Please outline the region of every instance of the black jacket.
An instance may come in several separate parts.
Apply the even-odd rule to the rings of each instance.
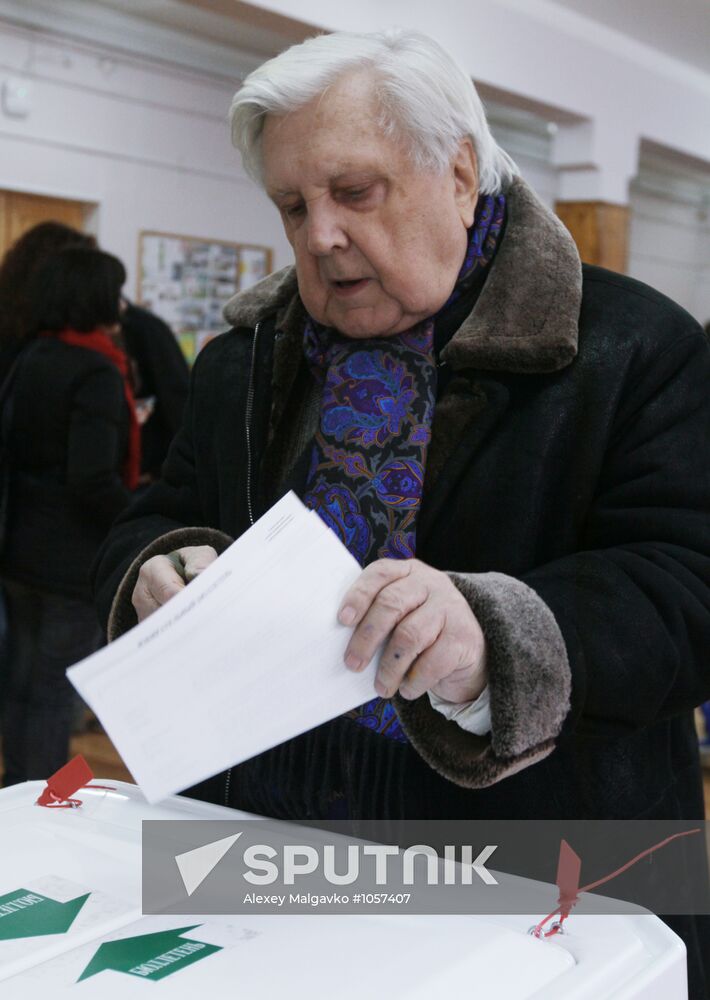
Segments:
[[[476,789],[457,797],[479,815],[613,817],[694,815],[699,808],[698,760],[689,712],[710,694],[710,529],[710,475],[708,471],[710,350],[701,328],[686,312],[645,285],[597,268],[581,268],[568,236],[520,181],[510,194],[507,231],[475,310],[441,354],[453,372],[435,414],[417,545],[419,559],[460,575],[457,581],[488,623],[493,734],[487,749],[429,708],[427,699],[397,705],[420,755],[455,785]],[[282,438],[298,416],[304,373],[293,275],[281,273],[235,301],[231,316],[250,322],[217,339],[197,358],[185,423],[171,450],[163,479],[119,521],[102,552],[95,575],[104,620],[132,560],[175,543],[166,533],[195,525],[194,537],[225,543],[248,528],[250,502],[257,517],[284,487]],[[254,384],[250,432],[253,477],[248,484],[245,409],[251,380]],[[130,622],[130,604],[118,600],[113,622],[120,629]],[[305,470],[301,462],[287,484],[303,489]],[[261,322],[255,351],[253,321]],[[521,608],[531,625],[522,632]],[[539,270],[529,274],[533,251]]]
[[[19,368],[12,393],[12,418],[9,430],[11,479],[10,510],[6,542],[0,558],[1,576],[48,591],[89,598],[88,570],[115,516],[128,505],[130,496],[120,477],[128,439],[128,413],[121,376],[115,366],[99,353],[48,338],[39,342]]]
[[[510,818],[700,818],[704,809],[692,708],[710,696],[710,472],[710,352],[701,327],[682,309],[645,285],[595,267],[581,267],[570,237],[520,180],[508,194],[507,229],[475,308],[440,355],[451,373],[436,408],[417,538],[417,558],[451,573],[480,620],[487,639],[492,732],[486,739],[465,732],[432,709],[427,698],[394,701],[411,743],[392,748],[401,780],[374,789],[374,776],[352,759],[349,776],[369,782],[371,816]],[[302,309],[290,269],[237,298],[227,312],[236,329],[210,343],[196,361],[185,421],[166,463],[164,479],[114,526],[95,570],[100,610],[115,634],[132,624],[130,596],[139,566],[149,555],[203,542],[222,548],[249,525],[287,485],[303,491],[307,467],[298,460],[292,468],[284,442],[304,419],[302,400],[310,379],[301,356]],[[231,804],[258,811],[271,808],[249,780],[249,764],[234,769]],[[223,796],[224,782],[215,781],[206,795]],[[360,754],[355,736],[340,751]]]

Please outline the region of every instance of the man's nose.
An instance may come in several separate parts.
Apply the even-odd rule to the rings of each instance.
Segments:
[[[307,222],[308,230],[308,251],[315,256],[322,256],[327,255],[337,249],[346,249],[349,243],[349,239],[342,223],[336,206],[321,203],[311,203],[309,207]]]

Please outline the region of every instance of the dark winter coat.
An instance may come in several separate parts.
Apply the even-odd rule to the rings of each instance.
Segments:
[[[0,576],[54,593],[90,598],[88,574],[92,562],[115,516],[128,505],[130,497],[120,477],[128,439],[128,413],[122,379],[116,367],[99,353],[48,338],[40,341],[20,364],[12,394],[12,417],[9,429],[11,479],[9,520],[5,545],[0,557]]]
[[[493,732],[482,754],[479,741],[429,708],[427,699],[397,705],[414,744],[433,768],[458,785],[475,788],[475,814],[596,816],[679,815],[697,806],[695,754],[688,712],[710,694],[710,667],[706,654],[710,631],[710,478],[707,468],[710,354],[702,329],[688,314],[649,287],[594,267],[581,269],[571,239],[521,182],[510,193],[506,234],[476,308],[441,354],[455,373],[437,406],[417,546],[419,559],[462,576],[460,584],[487,625]],[[113,528],[98,567],[99,597],[105,617],[128,565],[147,544],[176,547],[164,534],[193,525],[204,540],[203,525],[235,538],[248,527],[250,501],[257,516],[276,496],[282,479],[269,468],[279,445],[278,422],[294,418],[289,392],[303,378],[294,276],[284,271],[237,299],[230,310],[238,328],[209,345],[197,361],[187,419],[170,455],[164,479]],[[251,375],[254,389],[251,418],[252,480],[248,484],[245,409]],[[258,348],[253,352],[253,328],[261,322]]]
[[[434,710],[426,695],[413,702],[394,700],[411,744],[388,744],[401,779],[370,793],[371,816],[538,818],[701,817],[703,805],[692,708],[710,695],[710,472],[710,352],[701,327],[681,308],[643,284],[597,268],[581,266],[571,237],[519,179],[508,193],[507,228],[476,306],[440,355],[449,375],[435,411],[417,543],[417,558],[448,572],[468,599],[487,637],[492,730],[489,737],[472,736]],[[307,463],[292,460],[306,439],[312,382],[301,355],[303,312],[291,268],[235,299],[227,311],[235,329],[211,343],[197,359],[184,425],[170,452],[163,480],[114,527],[97,565],[96,578],[101,611],[116,634],[135,622],[129,598],[142,561],[186,544],[212,544],[222,550],[289,485],[303,493]],[[268,809],[248,780],[250,764],[233,769],[231,805]],[[353,725],[349,779],[373,782],[361,744],[380,737]],[[206,794],[223,796],[225,781],[216,780]]]

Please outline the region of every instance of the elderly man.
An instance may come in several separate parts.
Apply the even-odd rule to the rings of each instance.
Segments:
[[[376,701],[216,777],[198,793],[247,810],[285,817],[670,818],[703,816],[692,708],[710,694],[708,579],[708,347],[701,328],[684,311],[643,284],[581,263],[570,236],[518,175],[512,160],[494,143],[471,81],[433,41],[408,32],[384,34],[323,36],[293,47],[251,74],[233,100],[233,135],[248,171],[263,185],[282,218],[296,263],[232,300],[225,312],[234,329],[205,348],[195,366],[187,414],[158,484],[114,526],[96,570],[100,604],[115,635],[166,601],[290,487],[324,518],[365,569],[340,608],[340,621],[353,629],[343,669],[361,670],[383,642]],[[697,945],[690,958],[698,985],[702,977]]]

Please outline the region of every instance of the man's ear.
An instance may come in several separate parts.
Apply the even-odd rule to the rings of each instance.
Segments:
[[[460,144],[457,154],[452,163],[455,198],[461,220],[467,229],[473,224],[478,195],[478,174],[477,159],[470,139],[464,139]]]

